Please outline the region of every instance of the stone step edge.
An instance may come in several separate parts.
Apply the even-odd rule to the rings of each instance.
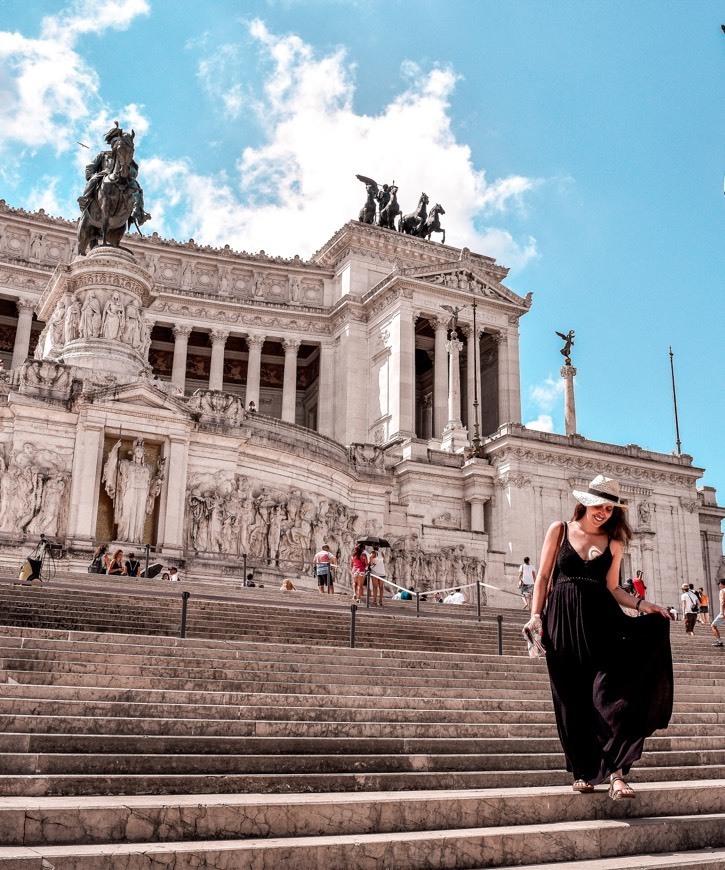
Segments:
[[[512,859],[503,865],[499,862],[494,866],[520,866],[517,841],[535,840],[558,845],[563,851],[570,852],[573,844],[580,843],[587,830],[600,832],[595,845],[597,851],[602,849],[601,834],[609,831],[611,840],[618,831],[624,834],[636,827],[639,841],[643,830],[667,826],[670,832],[683,825],[683,845],[693,840],[698,828],[710,823],[721,829],[725,824],[725,812],[700,816],[686,815],[663,817],[642,817],[635,819],[562,822],[548,824],[492,827],[429,831],[403,832],[392,834],[363,834],[233,840],[208,840],[77,846],[0,847],[0,865],[7,860],[15,861],[77,857],[79,869],[84,859],[113,856],[116,861],[120,858],[142,855],[151,861],[164,855],[238,852],[252,860],[255,855],[263,858],[264,866],[285,866],[280,860],[295,862],[295,851],[302,860],[316,855],[327,858],[349,854],[351,868],[378,868],[381,860],[388,861],[392,858],[388,846],[400,858],[413,859],[412,850],[418,848],[418,854],[443,854],[444,849],[455,849],[457,841],[475,842],[482,852],[488,840],[490,849],[504,849],[504,856]],[[624,837],[617,837],[617,853],[622,848]],[[261,867],[263,863],[255,862],[239,866]],[[549,850],[550,868],[557,860]],[[320,867],[338,866],[325,861]],[[647,843],[647,851],[654,851],[652,843]],[[529,853],[537,847],[533,845],[528,847]]]
[[[568,786],[530,787],[433,791],[294,794],[247,794],[135,796],[73,797],[0,797],[0,830],[5,831],[5,845],[30,846],[42,843],[52,836],[54,845],[149,840],[148,826],[162,826],[162,833],[154,834],[156,842],[186,839],[188,830],[196,829],[196,819],[202,820],[207,837],[220,825],[225,838],[293,837],[327,835],[335,831],[337,835],[369,832],[388,833],[436,829],[429,823],[433,812],[440,829],[468,828],[470,821],[487,819],[487,827],[494,827],[501,816],[510,827],[512,818],[526,818],[525,825],[555,823],[559,820],[593,822],[600,819],[666,816],[677,809],[670,793],[677,789],[678,815],[709,815],[723,808],[722,791],[725,780],[681,783],[649,783],[638,786],[638,801],[611,805],[603,785],[594,795],[574,795]],[[320,817],[316,828],[310,825],[309,814]],[[230,812],[239,824],[230,828]]]
[[[184,650],[198,649],[207,650],[220,647],[225,649],[251,652],[258,650],[274,656],[281,652],[288,655],[296,655],[298,647],[306,647],[306,654],[318,658],[347,657],[384,660],[396,657],[412,662],[431,659],[441,662],[459,661],[462,657],[470,664],[495,662],[510,666],[523,667],[532,673],[546,674],[545,662],[529,660],[522,649],[521,655],[488,653],[448,652],[437,650],[414,650],[403,648],[373,648],[365,647],[352,649],[348,646],[337,646],[309,644],[295,644],[295,651],[289,651],[289,644],[207,638],[182,638],[164,635],[148,635],[128,633],[110,633],[61,629],[44,629],[18,626],[17,633],[2,631],[10,627],[0,625],[0,637],[57,641],[70,644],[77,642],[96,644],[100,647],[114,647],[121,651],[130,646],[136,646],[147,650],[153,647],[161,649]],[[676,660],[674,665],[684,667],[684,662]],[[689,657],[688,661],[696,660],[701,664],[700,658]],[[722,664],[725,669],[725,655]]]
[[[247,806],[344,805],[351,807],[357,804],[407,804],[419,806],[425,801],[432,800],[439,802],[474,801],[493,801],[502,803],[511,798],[532,800],[563,796],[585,803],[591,796],[574,794],[569,786],[519,786],[509,787],[466,789],[414,790],[402,792],[377,791],[333,792],[238,793],[141,795],[121,795],[80,797],[76,796],[0,796],[0,812],[20,810],[30,812],[55,810],[70,807],[91,811],[120,808],[142,808],[214,806],[233,805],[240,808]],[[697,797],[704,791],[719,792],[725,788],[725,778],[707,780],[631,782],[640,796],[673,792],[677,798],[685,791]],[[594,798],[606,796],[608,785],[604,783],[595,787]],[[704,811],[688,815],[706,815],[711,813]],[[636,800],[627,806],[636,807]]]
[[[682,870],[699,870],[704,867],[721,870],[725,867],[725,848],[706,848],[708,849],[662,853],[655,855],[635,855],[612,858],[541,864],[517,865],[516,870],[665,870],[670,867]]]

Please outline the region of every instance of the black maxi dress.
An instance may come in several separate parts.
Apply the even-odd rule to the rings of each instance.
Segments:
[[[558,572],[543,615],[543,637],[559,736],[565,753],[567,769],[574,777],[595,784],[602,782],[620,768],[626,776],[632,764],[641,757],[645,739],[657,730],[667,727],[672,713],[673,675],[668,620],[657,614],[646,614],[634,618],[625,614],[606,586],[606,576],[613,559],[609,545],[600,556],[588,561],[581,558],[568,540],[568,527],[564,523],[564,535],[555,561]]]

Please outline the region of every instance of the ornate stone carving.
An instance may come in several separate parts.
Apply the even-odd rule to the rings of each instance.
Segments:
[[[496,478],[495,485],[502,489],[512,487],[521,489],[530,486],[532,482],[531,478],[522,473],[507,473]]]
[[[24,363],[21,369],[19,381],[19,388],[21,393],[53,397],[68,398],[73,380],[72,370],[67,366],[48,360],[34,360]]]
[[[237,396],[217,390],[198,390],[188,399],[188,408],[200,414],[202,421],[224,424],[237,427],[242,424],[246,416],[242,400]]]
[[[385,455],[383,450],[379,446],[372,444],[354,443],[349,446],[348,451],[349,459],[356,467],[368,470],[374,470],[385,471]]]
[[[58,452],[39,447],[31,442],[25,442],[20,450],[16,452],[6,465],[4,456],[0,455],[0,529],[14,535],[21,535],[27,532],[38,534],[56,535],[65,521],[65,507],[63,501],[68,479],[67,460]]]

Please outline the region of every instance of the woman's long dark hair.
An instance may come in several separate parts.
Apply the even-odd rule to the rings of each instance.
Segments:
[[[611,539],[621,541],[624,547],[627,546],[632,536],[632,531],[626,519],[624,511],[620,508],[615,506],[610,517],[602,526],[602,530],[606,532]],[[577,502],[571,521],[578,521],[586,514],[586,506]]]
[[[361,543],[358,543],[353,550],[352,557],[357,559],[361,558],[361,557],[365,550],[365,545]]]

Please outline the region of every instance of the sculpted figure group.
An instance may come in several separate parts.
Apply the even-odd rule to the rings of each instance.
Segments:
[[[42,449],[30,442],[26,442],[7,462],[4,454],[0,453],[0,530],[15,534],[44,534],[52,536],[57,534],[64,517],[64,500],[69,478],[64,459],[55,451]]]
[[[113,291],[104,303],[95,290],[88,290],[83,298],[79,293],[60,298],[43,334],[49,337],[49,351],[59,351],[65,344],[78,339],[103,339],[120,341],[143,353],[149,342],[148,329],[144,321],[141,309],[134,297],[125,303],[119,291]],[[39,340],[36,355],[42,355],[46,343]]]
[[[397,200],[398,187],[394,183],[390,185],[386,184],[379,185],[374,179],[359,174],[355,177],[366,185],[367,200],[360,211],[358,219],[361,223],[374,224],[380,227],[395,230],[398,218],[397,231],[430,240],[432,233],[442,233],[441,243],[445,245],[445,230],[440,223],[440,215],[445,214],[444,208],[437,202],[428,213],[429,198],[426,193],[422,192],[414,212],[403,215]]]
[[[341,564],[347,564],[358,533],[356,516],[350,514],[344,505],[324,499],[314,500],[297,489],[281,492],[255,487],[243,476],[225,471],[191,474],[187,491],[186,542],[189,549],[199,552],[232,555],[246,555],[257,562],[301,570],[326,542],[341,555]]]

